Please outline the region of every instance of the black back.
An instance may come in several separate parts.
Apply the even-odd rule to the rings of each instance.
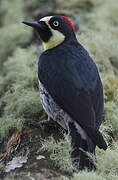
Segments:
[[[80,124],[93,141],[95,145],[96,144],[101,148],[106,149],[106,144],[102,136],[98,130],[101,123],[103,119],[103,91],[101,82],[97,68],[95,64],[91,58],[86,50],[76,40],[74,35],[73,37],[64,42],[60,45],[52,49],[45,51],[40,57],[38,65],[38,77],[54,100],[61,108],[71,116],[71,118]]]

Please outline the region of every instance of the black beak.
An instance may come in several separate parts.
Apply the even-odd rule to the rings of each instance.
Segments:
[[[28,20],[27,21],[23,21],[21,22],[27,25],[35,28],[41,27],[40,26],[40,24],[36,21],[32,21]]]
[[[35,30],[39,33],[40,37],[42,40],[42,41],[47,42],[48,42],[48,41],[52,35],[52,33],[50,29],[47,24],[43,21],[32,21],[28,20],[26,21],[22,21],[22,23],[23,23],[34,28],[35,28]]]

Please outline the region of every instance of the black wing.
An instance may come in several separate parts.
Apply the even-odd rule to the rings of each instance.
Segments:
[[[101,134],[95,127],[95,114],[92,103],[90,94],[86,91],[83,89],[80,90],[75,87],[77,86],[73,86],[75,85],[71,83],[70,84],[68,80],[64,80],[59,83],[60,82],[55,82],[54,88],[51,92],[51,90],[49,87],[49,91],[57,104],[66,112],[72,117],[72,119],[79,123],[79,124],[85,131],[95,144],[100,148],[106,149],[106,144]],[[54,93],[51,93],[52,92]]]
[[[82,77],[77,73],[84,74],[79,72],[75,62],[67,60],[60,64],[58,60],[57,62],[58,64],[55,63],[56,59],[55,57],[55,61],[52,59],[46,58],[42,59],[43,67],[40,68],[39,73],[39,78],[47,90],[58,105],[66,112],[70,115],[72,119],[76,121],[85,131],[94,143],[95,144],[100,148],[106,149],[107,147],[106,143],[103,138],[101,134],[96,127],[96,119],[92,101],[90,93],[88,89],[85,84],[90,82],[83,82],[84,79],[80,78]],[[85,72],[86,70],[84,66]],[[82,64],[81,62],[80,65]]]

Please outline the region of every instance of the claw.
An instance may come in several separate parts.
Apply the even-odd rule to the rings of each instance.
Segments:
[[[43,120],[38,123],[40,124],[44,124],[50,121],[50,117],[49,116],[47,120]]]

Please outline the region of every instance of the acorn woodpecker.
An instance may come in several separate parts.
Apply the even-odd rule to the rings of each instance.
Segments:
[[[72,147],[72,159],[78,170],[87,169],[91,170],[95,168],[94,164],[89,156],[87,152],[95,154],[95,149],[97,145],[101,149],[107,150],[107,145],[99,129],[100,126],[103,120],[103,108],[104,110],[103,102],[104,104],[103,95],[103,89],[98,70],[94,62],[85,49],[77,40],[76,38],[74,26],[68,18],[64,16],[47,16],[42,18],[38,21],[23,21],[23,23],[34,28],[38,33],[42,42],[44,48],[44,52],[40,56],[38,64],[38,73],[40,96],[41,102],[43,107],[49,118],[51,118],[59,123],[63,128],[68,130],[70,134]]]

